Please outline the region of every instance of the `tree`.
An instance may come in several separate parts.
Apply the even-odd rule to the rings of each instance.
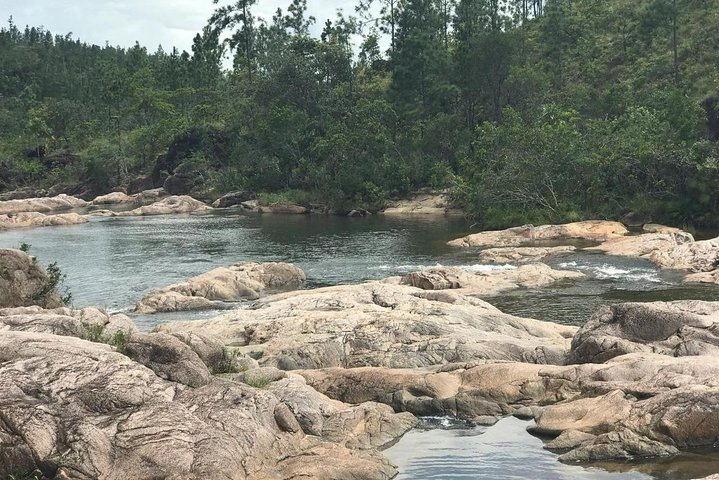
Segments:
[[[208,23],[213,29],[203,32],[209,47],[208,55],[212,58],[217,55],[218,51],[214,44],[221,33],[229,29],[235,29],[227,41],[231,51],[235,51],[235,68],[239,69],[243,64],[250,84],[253,80],[253,73],[256,68],[255,21],[251,11],[252,6],[256,3],[256,0],[238,0],[233,4],[222,6],[216,9]],[[213,4],[218,4],[220,0],[213,0]]]

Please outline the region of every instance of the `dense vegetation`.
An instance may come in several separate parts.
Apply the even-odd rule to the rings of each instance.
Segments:
[[[455,199],[487,226],[596,217],[617,217],[634,210],[674,224],[719,225],[719,113],[719,0],[363,0],[351,17],[341,15],[325,24],[319,39],[311,36],[305,0],[294,0],[287,9],[264,21],[252,15],[254,0],[241,0],[219,7],[188,52],[93,46],[37,28],[18,29],[12,22],[0,34],[0,188],[79,184],[97,194],[116,188],[158,186],[168,174],[180,173],[198,197],[207,197],[242,188],[298,201],[317,201],[339,206],[379,206],[391,195],[400,195],[424,186],[450,189]],[[225,51],[235,60],[230,72],[221,67]]]

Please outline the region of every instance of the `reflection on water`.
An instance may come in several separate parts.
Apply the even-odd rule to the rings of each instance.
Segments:
[[[530,423],[510,417],[502,420],[492,427],[478,427],[468,428],[464,425],[452,425],[448,419],[439,424],[436,419],[408,433],[396,444],[383,452],[399,467],[398,480],[433,479],[451,480],[456,479],[472,479],[503,480],[518,479],[549,480],[570,479],[589,480],[642,479],[685,480],[704,477],[719,472],[719,453],[703,454],[685,454],[673,459],[641,463],[619,462],[595,464],[584,466],[563,464],[557,461],[556,454],[543,449],[543,441],[528,434],[525,429]]]

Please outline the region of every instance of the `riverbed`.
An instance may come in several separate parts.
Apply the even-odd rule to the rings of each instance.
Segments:
[[[504,265],[486,265],[478,261],[477,250],[451,249],[445,242],[471,232],[469,224],[462,218],[395,218],[380,216],[361,218],[301,215],[295,216],[248,216],[229,211],[187,216],[97,218],[78,226],[0,232],[0,247],[17,247],[22,243],[30,244],[30,251],[44,266],[55,261],[67,276],[65,286],[73,295],[74,307],[99,306],[111,311],[130,312],[134,304],[149,290],[181,281],[214,268],[242,261],[282,261],[296,264],[307,273],[307,288],[363,282],[406,273],[438,265],[457,266],[473,272],[513,267]],[[562,465],[555,454],[542,449],[543,441],[525,433],[526,423],[506,418],[493,427],[471,427],[455,424],[443,425],[446,419],[411,432],[386,452],[400,468],[400,478],[534,478],[543,479],[566,478],[596,479],[615,478],[693,478],[719,472],[719,459],[713,452],[675,459],[670,463],[615,464],[586,467]],[[518,290],[488,300],[507,313],[566,324],[582,325],[600,305],[619,302],[690,299],[719,300],[719,288],[697,285],[683,286],[681,273],[662,271],[647,261],[580,252],[547,261],[554,268],[582,271],[587,276],[582,280],[560,283],[538,291]],[[140,328],[149,329],[158,323],[180,319],[184,320],[216,315],[217,311],[133,317]]]

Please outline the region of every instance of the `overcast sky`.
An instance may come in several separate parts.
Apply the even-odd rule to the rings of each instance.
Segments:
[[[215,7],[210,0],[0,0],[0,11],[6,18],[12,15],[16,24],[23,29],[25,25],[42,26],[56,34],[73,33],[73,37],[89,43],[104,45],[106,41],[115,46],[129,47],[138,41],[152,52],[161,44],[167,52],[175,45],[181,50],[190,50],[193,36],[202,29]],[[308,13],[318,19],[315,30],[320,30],[326,18],[335,16],[336,8],[343,8],[346,14],[353,14],[355,0],[308,0]],[[279,6],[285,11],[291,0],[259,0],[254,10],[255,14],[268,20]],[[220,4],[227,4],[231,0],[223,0]]]

